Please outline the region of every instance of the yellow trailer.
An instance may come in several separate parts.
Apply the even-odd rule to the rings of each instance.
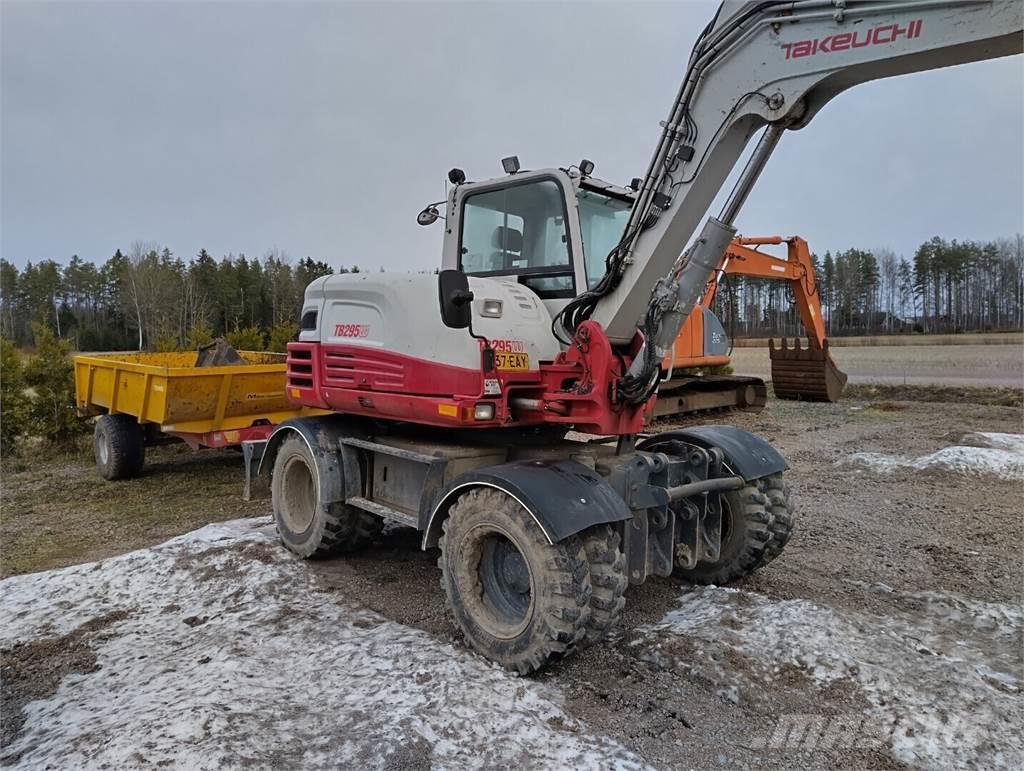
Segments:
[[[94,436],[97,466],[102,476],[110,480],[138,475],[144,463],[144,444],[161,435],[180,438],[193,447],[241,446],[246,451],[247,469],[273,428],[286,419],[320,412],[290,404],[285,394],[286,368],[285,354],[238,352],[244,364],[198,367],[196,352],[179,353],[112,353],[79,355],[74,358],[77,413],[84,417],[99,415]]]

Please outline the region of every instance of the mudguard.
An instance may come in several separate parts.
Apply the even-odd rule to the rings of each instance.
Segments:
[[[460,495],[475,487],[489,487],[502,490],[520,503],[531,515],[551,544],[555,543],[595,525],[628,520],[632,515],[626,504],[605,479],[588,467],[571,460],[529,460],[492,466],[468,472],[451,481],[439,494],[431,512],[423,537],[423,548],[435,547],[440,537],[441,525],[450,507]]]
[[[651,450],[661,443],[672,440],[687,442],[704,448],[719,447],[725,454],[726,462],[732,471],[741,476],[748,482],[768,475],[786,470],[788,465],[780,453],[771,445],[760,437],[733,426],[725,425],[704,425],[662,433],[645,439],[637,445],[637,450]]]
[[[361,489],[361,472],[355,450],[343,446],[340,441],[343,436],[353,436],[352,425],[338,416],[327,415],[290,419],[276,426],[267,443],[257,474],[270,477],[280,445],[291,436],[298,435],[303,439],[315,459],[321,506],[346,499],[346,480],[356,490]]]

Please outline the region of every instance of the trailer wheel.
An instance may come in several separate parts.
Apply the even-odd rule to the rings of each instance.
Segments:
[[[711,562],[700,562],[692,569],[676,569],[676,575],[695,583],[720,585],[727,583],[752,573],[766,561],[766,552],[772,540],[772,514],[769,500],[764,491],[765,480],[761,479],[749,483],[739,490],[722,495],[722,535],[719,561]]]
[[[94,432],[94,451],[97,469],[103,478],[110,481],[134,477],[141,473],[144,465],[145,453],[142,428],[134,416],[125,414],[101,415],[96,422]]]
[[[554,656],[568,654],[584,638],[590,613],[591,587],[589,569],[582,541],[574,536],[552,545],[523,506],[504,493],[490,489],[474,489],[459,497],[442,526],[440,549],[441,584],[450,610],[469,644],[483,656],[523,675],[538,669]]]
[[[283,441],[274,462],[271,484],[272,504],[277,531],[285,547],[302,558],[325,556],[333,553],[353,551],[369,544],[381,530],[384,522],[380,517],[341,502],[331,503],[325,508],[320,504],[315,460],[305,442],[299,436],[292,436]]]
[[[624,593],[628,585],[625,556],[621,548],[621,536],[615,529],[607,525],[601,525],[589,529],[582,534],[583,545],[589,566],[592,591],[590,606],[591,613],[586,628],[586,644],[592,644],[601,640],[620,622],[625,605]]]

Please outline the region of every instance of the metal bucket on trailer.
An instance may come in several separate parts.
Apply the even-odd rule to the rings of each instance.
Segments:
[[[774,340],[768,340],[771,365],[771,377],[776,397],[781,399],[835,402],[840,398],[848,376],[839,369],[830,356],[828,341],[820,348],[809,338],[805,349],[800,346],[800,338],[793,338],[793,347],[789,347],[787,338],[782,338],[781,345],[777,348]]]

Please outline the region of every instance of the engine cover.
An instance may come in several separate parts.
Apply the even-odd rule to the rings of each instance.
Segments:
[[[379,352],[388,352],[422,362],[426,366],[437,365],[466,369],[478,374],[480,367],[479,345],[466,330],[445,328],[440,316],[436,275],[430,274],[402,274],[369,273],[326,276],[311,283],[306,289],[303,312],[316,311],[317,328],[301,330],[299,340],[358,351],[361,355],[372,358]],[[526,354],[518,357],[499,357],[499,365],[516,365],[515,370],[536,370],[540,361],[552,361],[560,349],[551,331],[551,318],[546,308],[532,291],[514,282],[475,277],[469,277],[470,289],[474,292],[473,311],[473,331],[488,339],[498,353]],[[406,382],[403,387],[415,392],[419,390],[415,382]]]

